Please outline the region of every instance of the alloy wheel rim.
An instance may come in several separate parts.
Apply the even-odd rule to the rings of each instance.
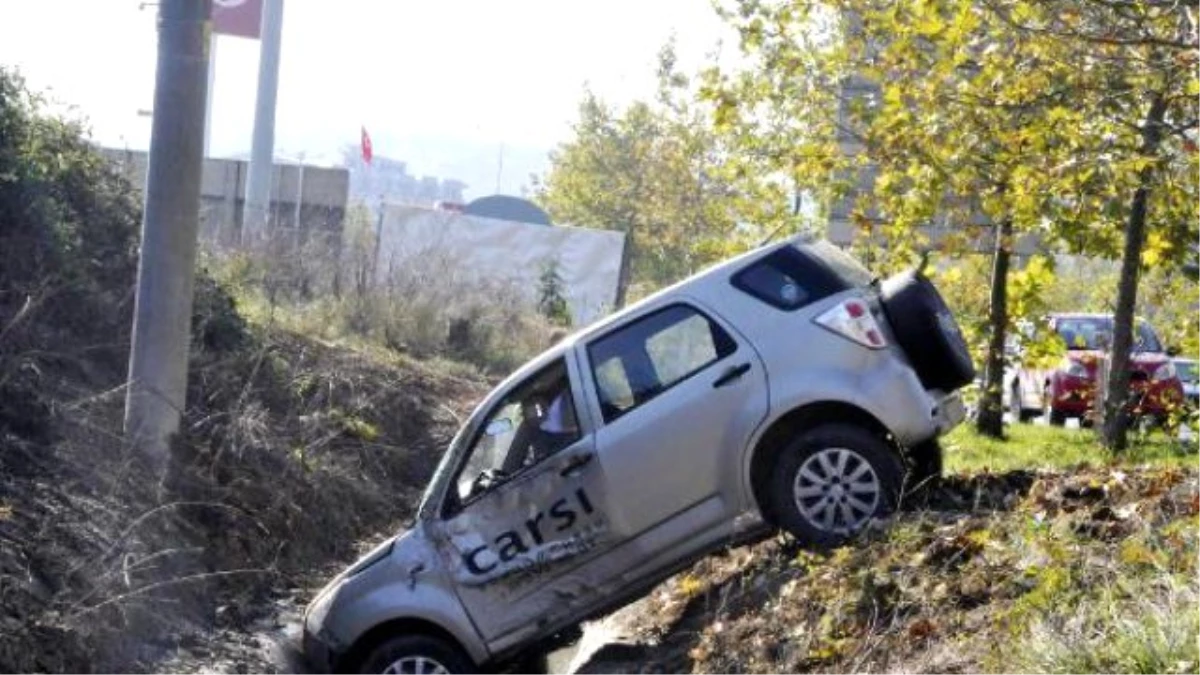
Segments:
[[[862,528],[876,513],[879,507],[881,490],[879,478],[871,464],[857,452],[846,448],[827,448],[814,453],[803,462],[794,479],[793,492],[795,503],[802,516],[820,530],[838,534],[849,534]]]
[[[396,660],[383,670],[384,675],[448,675],[450,671],[434,658],[415,656],[406,656]]]

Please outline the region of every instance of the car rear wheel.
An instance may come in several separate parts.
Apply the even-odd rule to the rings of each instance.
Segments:
[[[1014,382],[1010,394],[1010,412],[1012,419],[1016,422],[1025,423],[1029,422],[1036,413],[1036,408],[1033,413],[1024,407],[1019,385],[1018,383]]]
[[[477,668],[465,654],[455,645],[437,636],[416,634],[398,636],[384,641],[367,656],[360,669],[361,673],[423,675],[476,672]]]
[[[831,424],[817,427],[801,434],[781,453],[770,479],[768,495],[771,511],[778,525],[806,544],[821,546],[837,545],[851,538],[874,519],[888,515],[896,509],[904,474],[903,465],[896,453],[884,441],[865,429],[849,425]]]
[[[952,313],[933,283],[915,269],[891,277],[882,284],[881,295],[883,305],[897,341],[904,350],[925,387],[953,391],[974,381],[976,373],[966,342]]]

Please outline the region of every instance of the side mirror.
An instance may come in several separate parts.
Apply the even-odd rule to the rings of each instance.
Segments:
[[[1178,357],[1181,351],[1178,346],[1172,345],[1168,345],[1166,351],[1167,355],[1171,357]]]

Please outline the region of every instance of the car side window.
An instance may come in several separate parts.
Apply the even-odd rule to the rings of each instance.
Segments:
[[[674,305],[638,320],[599,339],[588,346],[588,353],[605,423],[610,422],[737,350],[737,344],[727,332],[698,310],[684,305]]]
[[[495,405],[478,430],[456,480],[457,494],[460,504],[509,479],[579,440],[581,436],[565,361],[560,359],[517,386],[502,400]]]

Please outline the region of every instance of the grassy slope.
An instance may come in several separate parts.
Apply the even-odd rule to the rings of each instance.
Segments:
[[[946,467],[948,472],[1003,471],[1019,469],[1066,469],[1085,464],[1099,466],[1112,464],[1116,461],[1125,464],[1151,463],[1170,466],[1196,466],[1195,441],[1186,446],[1158,431],[1143,437],[1132,435],[1130,450],[1117,461],[1097,442],[1094,433],[1084,430],[1025,424],[1006,427],[1007,440],[996,440],[977,434],[969,424],[962,424],[942,441],[946,452]]]
[[[928,500],[852,546],[825,553],[803,552],[783,537],[705,560],[664,584],[647,599],[635,634],[652,645],[631,660],[593,664],[593,673],[647,668],[651,672],[965,671],[1030,672],[1195,672],[1200,666],[1197,643],[1200,584],[1197,579],[1197,513],[1200,509],[1195,454],[1181,454],[1165,440],[1148,444],[1118,463],[1109,460],[1086,432],[1025,426],[1012,429],[1009,443],[985,441],[968,430],[956,431],[949,439],[952,473]]]

